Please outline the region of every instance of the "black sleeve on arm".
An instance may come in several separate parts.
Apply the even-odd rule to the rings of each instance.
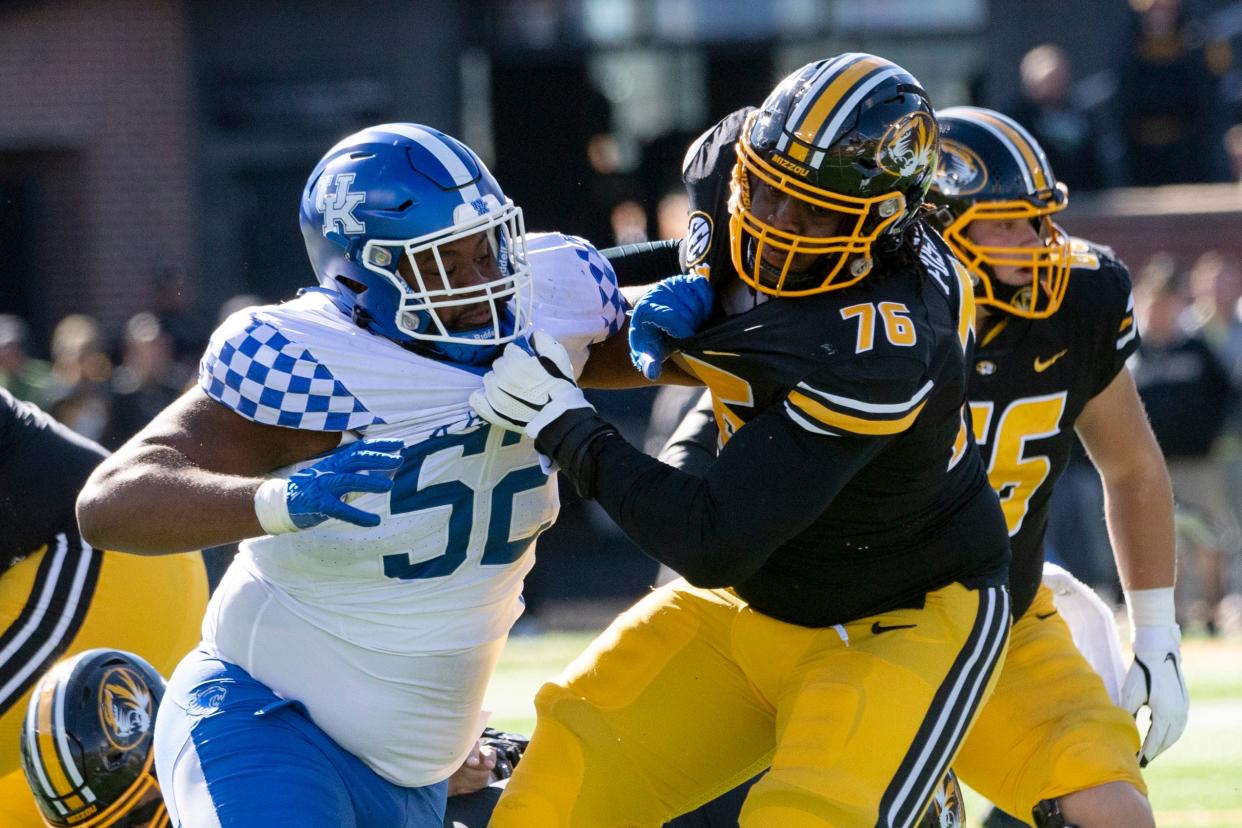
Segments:
[[[890,438],[882,437],[814,435],[792,422],[779,407],[773,407],[735,433],[703,478],[671,467],[631,447],[610,424],[584,408],[567,412],[540,432],[537,446],[554,459],[585,497],[594,497],[622,529],[647,554],[675,570],[696,586],[712,588],[736,584],[757,571],[774,551],[817,519],[844,485]]]
[[[679,249],[681,240],[674,239],[640,243],[604,249],[601,253],[613,267],[620,287],[631,287],[649,285],[665,278],[682,273]]]
[[[74,507],[77,495],[90,473],[108,454],[101,446],[73,432],[33,405],[15,400],[6,393],[0,399],[0,506],[0,570],[8,557],[29,553],[61,532],[74,531],[76,526]]]
[[[699,476],[705,475],[716,458],[719,432],[712,405],[711,391],[704,391],[695,405],[684,417],[667,441],[659,454],[660,461],[674,468]]]

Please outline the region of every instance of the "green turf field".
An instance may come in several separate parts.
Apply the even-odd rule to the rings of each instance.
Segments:
[[[1239,828],[1242,824],[1242,640],[1188,640],[1184,646],[1185,669],[1193,701],[1189,725],[1181,740],[1147,769],[1151,798],[1160,828]],[[539,685],[571,660],[592,637],[584,633],[553,633],[511,639],[488,692],[485,707],[492,712],[492,726],[531,733],[534,722],[532,697]],[[974,815],[980,809],[968,799]]]

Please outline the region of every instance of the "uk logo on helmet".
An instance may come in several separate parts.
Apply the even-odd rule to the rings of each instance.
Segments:
[[[130,750],[140,743],[151,730],[153,707],[151,694],[144,681],[130,667],[118,666],[108,670],[100,684],[98,704],[103,730],[110,744],[118,750]]]
[[[339,232],[346,234],[356,234],[365,232],[365,223],[354,216],[353,212],[356,207],[366,201],[366,194],[362,192],[350,192],[350,186],[355,178],[355,173],[342,173],[338,175],[325,175],[320,182],[316,199],[316,209],[323,213],[323,232],[325,236],[339,227]],[[335,191],[329,191],[335,183]]]
[[[913,175],[921,169],[927,168],[934,162],[937,139],[937,128],[930,115],[921,111],[915,111],[893,123],[880,140],[876,155],[876,162],[883,169],[892,175],[903,178]]]

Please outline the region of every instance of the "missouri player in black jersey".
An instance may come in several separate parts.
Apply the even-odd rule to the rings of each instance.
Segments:
[[[492,825],[649,825],[695,807],[770,766],[745,800],[740,825],[912,825],[919,819],[998,672],[1008,631],[1007,535],[973,440],[960,441],[974,310],[968,275],[919,213],[936,161],[935,116],[916,78],[883,58],[850,53],[806,65],[783,80],[761,107],[726,118],[691,151],[704,162],[720,158],[692,193],[705,261],[720,262],[719,288],[703,309],[711,320],[679,344],[682,365],[712,388],[726,444],[703,478],[671,468],[631,447],[588,406],[572,382],[563,348],[537,332],[531,350],[508,348],[471,402],[483,418],[530,436],[586,496],[594,497],[645,551],[685,575],[626,611],[578,660],[537,695],[538,723],[529,749],[499,804]],[[683,278],[655,290],[661,293],[703,295],[702,285]]]
[[[1000,682],[966,741],[955,765],[964,782],[1010,813],[1024,817],[1035,810],[1038,825],[1137,826],[1154,824],[1139,767],[1176,741],[1186,723],[1187,696],[1180,673],[1179,634],[1173,616],[1174,542],[1169,478],[1125,361],[1138,345],[1128,271],[1109,249],[1065,236],[1051,218],[1066,205],[1066,189],[1057,182],[1041,148],[1024,128],[1002,114],[970,106],[940,110],[941,159],[929,201],[938,205],[944,236],[976,280],[977,342],[968,386],[973,429],[1004,511],[1012,544],[1010,587],[1016,619]],[[1109,697],[1102,682],[1080,654],[1041,580],[1049,497],[1068,460],[1075,430],[1103,477],[1109,531],[1135,630],[1135,661],[1120,695],[1131,714],[1144,704],[1151,708],[1152,726],[1141,749],[1134,720]]]
[[[20,734],[31,690],[40,677],[61,657],[99,647],[120,646],[141,653],[166,672],[199,640],[199,624],[207,599],[206,572],[198,552],[153,559],[95,550],[80,539],[74,515],[75,498],[92,469],[107,455],[104,449],[67,429],[34,406],[17,400],[0,388],[0,826],[22,828],[43,826],[19,762]],[[64,784],[63,794],[69,795],[72,781],[64,778],[49,780],[49,785]]]

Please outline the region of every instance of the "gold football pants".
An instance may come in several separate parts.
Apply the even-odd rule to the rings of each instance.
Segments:
[[[1051,590],[1041,586],[1031,607],[1013,625],[1008,654],[995,689],[977,719],[954,765],[962,781],[1010,814],[1030,822],[1031,810],[1040,801],[1115,781],[1125,781],[1147,793],[1136,758],[1140,744],[1134,719],[1111,701],[1101,679],[1077,649],[1067,625],[1055,609]]]
[[[510,781],[490,824],[497,827],[656,826],[717,796],[770,765],[772,770],[751,790],[739,820],[742,826],[906,826],[917,820],[999,672],[1009,629],[1008,597],[1002,588],[969,590],[957,583],[928,594],[925,608],[893,611],[830,628],[808,628],[782,622],[753,610],[731,591],[698,589],[679,580],[653,592],[621,616],[554,681],[543,686],[536,698],[538,722],[530,747]]]
[[[163,556],[139,556],[93,550],[73,535],[62,535],[55,546],[41,550],[0,574],[0,824],[8,828],[42,827],[20,766],[20,730],[33,683],[57,660],[91,648],[116,648],[138,653],[167,678],[182,656],[194,647],[200,637],[200,626],[207,599],[207,577],[200,552]]]

